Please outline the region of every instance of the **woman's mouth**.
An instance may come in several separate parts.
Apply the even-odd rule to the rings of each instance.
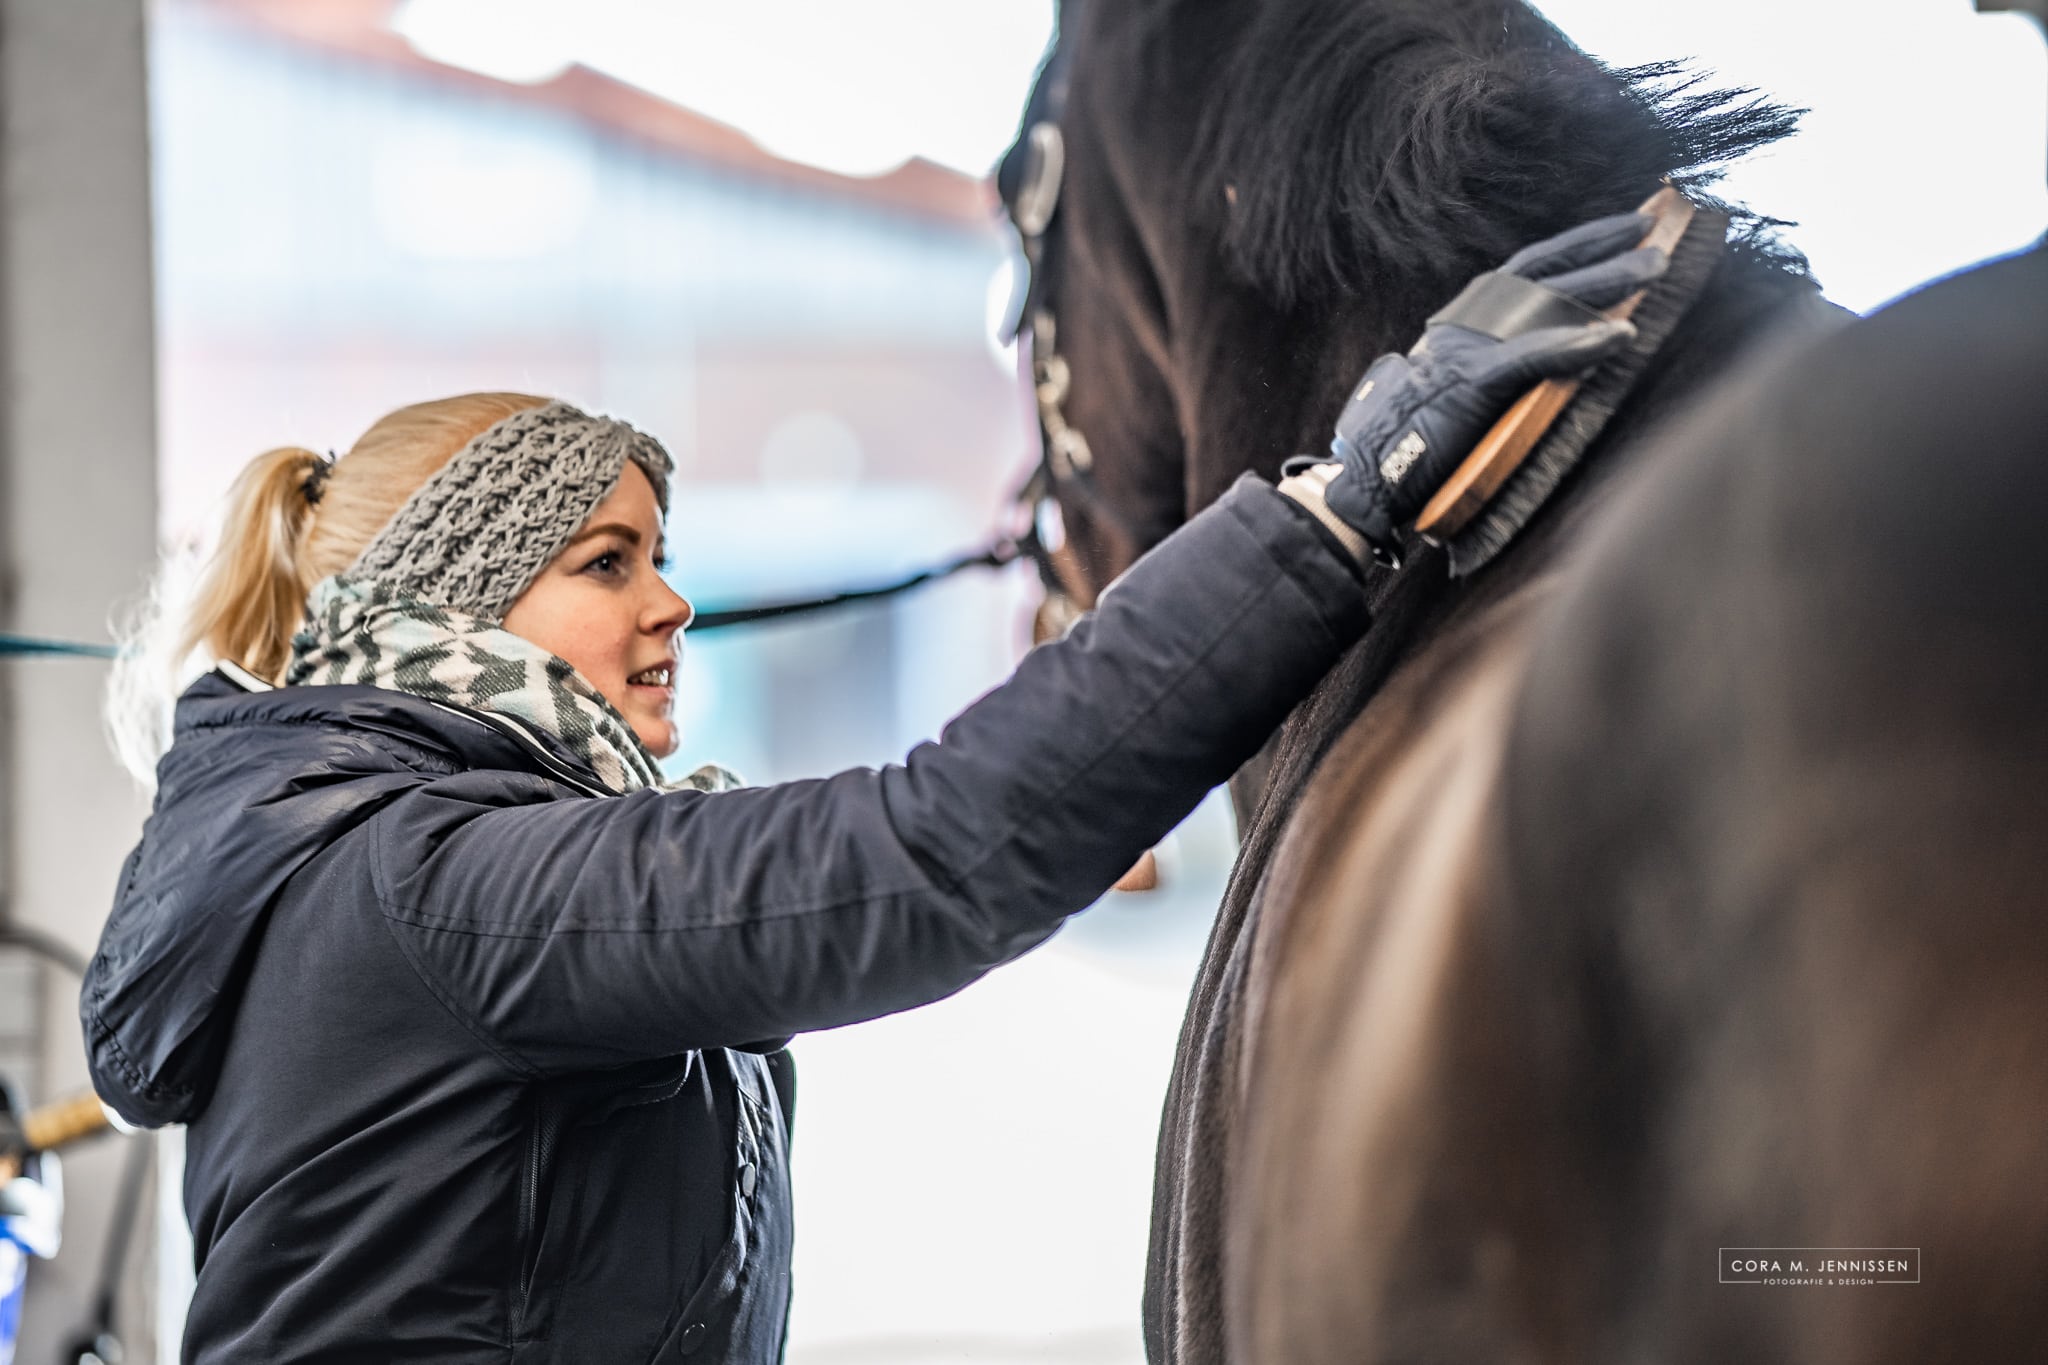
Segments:
[[[629,676],[626,681],[630,686],[655,688],[665,690],[672,687],[674,667],[672,663],[665,663],[641,671]]]

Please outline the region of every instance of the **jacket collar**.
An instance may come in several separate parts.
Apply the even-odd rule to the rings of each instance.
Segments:
[[[592,770],[555,736],[510,716],[422,698],[392,689],[353,685],[274,686],[230,661],[198,681],[178,703],[173,738],[208,728],[255,723],[319,723],[360,730],[389,742],[436,752],[454,767],[469,769],[498,768],[535,771],[589,795],[609,795]]]

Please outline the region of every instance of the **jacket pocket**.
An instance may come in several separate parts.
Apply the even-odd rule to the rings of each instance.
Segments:
[[[553,1334],[560,1287],[573,1275],[591,1237],[608,1235],[608,1228],[586,1226],[585,1193],[590,1180],[591,1132],[622,1111],[659,1104],[675,1096],[687,1082],[697,1062],[695,1054],[629,1068],[621,1072],[563,1079],[534,1086],[518,1195],[517,1250],[512,1298],[511,1333],[513,1344],[547,1341]]]
[[[755,1246],[761,1191],[767,1181],[763,1163],[771,1156],[769,1140],[772,1100],[755,1088],[755,1067],[736,1064],[728,1053],[724,1055],[736,1094],[729,1195],[731,1212],[727,1239],[700,1285],[680,1300],[665,1326],[649,1365],[698,1359],[723,1360],[723,1354],[704,1354],[708,1342],[725,1340],[732,1326],[730,1318],[743,1295]]]

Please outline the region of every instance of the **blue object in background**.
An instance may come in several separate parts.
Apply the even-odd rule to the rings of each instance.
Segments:
[[[23,1249],[10,1238],[0,1236],[0,1365],[10,1365],[14,1357],[19,1326],[27,1257]]]
[[[32,1256],[46,1259],[55,1255],[61,1240],[62,1196],[61,1169],[54,1154],[43,1153],[29,1158],[27,1172],[0,1185],[0,1365],[12,1365],[18,1340],[28,1260]],[[0,1103],[10,1098],[0,1092]]]

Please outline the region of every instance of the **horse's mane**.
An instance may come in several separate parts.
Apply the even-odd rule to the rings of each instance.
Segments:
[[[1536,239],[1588,216],[1634,207],[1666,176],[1698,198],[1732,160],[1791,134],[1801,113],[1740,89],[1714,89],[1676,62],[1616,70],[1590,58],[1524,5],[1493,0],[1421,0],[1376,4],[1270,0],[1246,24],[1216,73],[1198,143],[1189,195],[1230,202],[1224,246],[1245,280],[1285,305],[1307,297],[1372,293],[1380,310],[1413,292],[1424,310],[1457,283]],[[1771,236],[1778,223],[1736,210],[1738,248],[1799,275],[1806,263]],[[1156,31],[1170,11],[1194,8],[1185,0],[1139,0],[1147,12],[1127,32]]]

